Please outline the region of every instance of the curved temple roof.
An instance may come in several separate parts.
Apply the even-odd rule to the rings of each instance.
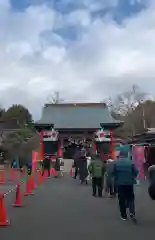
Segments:
[[[118,127],[121,123],[120,121],[113,119],[105,103],[77,103],[72,104],[68,103],[64,104],[46,104],[43,108],[42,115],[41,119],[35,124],[54,124],[55,129],[97,129],[101,127],[101,125],[118,125]]]

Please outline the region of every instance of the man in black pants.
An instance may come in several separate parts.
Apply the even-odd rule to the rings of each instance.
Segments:
[[[125,185],[127,186],[120,185],[122,186],[118,186],[118,196],[119,204],[121,215],[122,220],[126,220],[127,218],[126,208],[129,208],[130,216],[132,220],[136,221],[135,216],[135,210],[134,197],[135,199],[134,194],[134,189],[133,185],[127,185],[129,186]]]
[[[98,190],[98,196],[101,197],[102,197],[103,183],[103,178],[101,177],[96,178],[98,177],[92,177],[92,182],[93,196],[96,196],[97,188]]]
[[[92,175],[92,184],[93,196],[96,197],[96,192],[98,188],[98,196],[101,197],[102,197],[103,186],[103,182],[105,170],[105,165],[101,160],[99,155],[97,155],[93,157],[90,164],[88,168],[89,171]]]

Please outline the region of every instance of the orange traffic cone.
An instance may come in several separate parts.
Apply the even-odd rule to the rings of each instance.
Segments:
[[[0,196],[0,227],[4,227],[10,225],[10,223],[7,219],[6,215],[6,211],[4,205],[4,194],[1,193]]]
[[[71,177],[73,176],[73,172],[72,168],[70,168],[70,172],[69,173]]]
[[[20,178],[20,174],[19,169],[16,169],[15,172],[15,177],[16,179],[14,180],[18,181]]]
[[[31,176],[29,176],[26,182],[26,187],[25,191],[24,196],[34,195],[34,193],[32,191],[32,187]]]
[[[4,170],[0,170],[0,184],[4,184]]]
[[[10,170],[10,175],[9,179],[10,181],[14,181],[14,169],[12,167]]]
[[[32,190],[36,188],[37,187],[34,181],[34,175],[31,175],[30,179],[31,177],[31,184]]]
[[[22,207],[23,206],[22,203],[22,197],[20,189],[20,184],[17,184],[16,187],[16,197],[15,201],[12,205],[12,206],[17,207]]]
[[[41,185],[42,183],[42,175],[41,171],[39,171],[37,172],[38,180],[38,185]]]

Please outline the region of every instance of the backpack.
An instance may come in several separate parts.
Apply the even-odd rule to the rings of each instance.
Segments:
[[[92,167],[92,172],[95,178],[96,177],[102,177],[103,173],[102,174],[103,168],[103,166],[101,162],[96,161],[96,163],[95,161]]]

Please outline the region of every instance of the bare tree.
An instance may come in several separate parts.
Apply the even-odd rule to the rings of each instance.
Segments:
[[[131,90],[123,92],[122,94],[118,95],[114,99],[110,97],[109,99],[105,100],[105,101],[107,105],[111,110],[113,112],[120,115],[124,116],[128,115],[141,103],[145,101],[148,95],[147,93],[141,91],[138,85],[133,85],[131,89]]]
[[[151,127],[155,127],[155,117],[152,116],[151,112],[153,113],[155,110],[155,102],[150,100],[150,95],[142,91],[141,90],[137,85],[133,85],[131,89],[128,91],[126,91],[119,95],[114,98],[110,98],[105,101],[108,106],[110,109],[112,114],[115,119],[119,119],[124,121],[124,125],[120,128],[119,128],[115,131],[117,135],[118,135],[125,138],[131,137],[136,134],[142,132],[147,128]]]

